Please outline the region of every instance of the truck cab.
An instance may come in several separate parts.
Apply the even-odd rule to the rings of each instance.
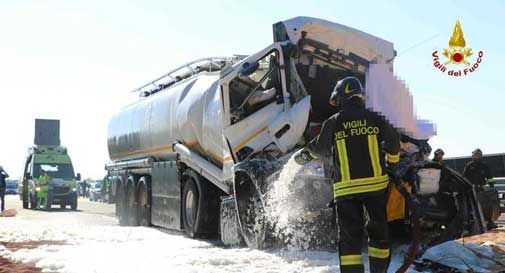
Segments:
[[[37,195],[40,190],[39,183],[39,178],[43,170],[50,178],[48,186],[49,191],[48,196],[48,208],[51,208],[51,205],[60,205],[61,209],[69,205],[73,211],[77,209],[77,205],[76,182],[79,178],[80,174],[75,177],[73,165],[65,147],[54,146],[36,146],[31,148],[25,163],[22,180],[22,192],[23,208],[36,208]]]
[[[28,208],[35,209],[37,206],[37,196],[41,190],[39,179],[44,171],[49,177],[46,209],[51,209],[51,205],[60,205],[61,209],[70,206],[72,210],[77,210],[77,194],[76,181],[80,180],[80,174],[75,175],[72,162],[66,148],[60,145],[59,130],[59,120],[35,119],[35,137],[34,141],[35,145],[29,148],[27,157],[23,164],[23,172],[20,177],[21,181],[20,197],[23,203],[23,208]]]

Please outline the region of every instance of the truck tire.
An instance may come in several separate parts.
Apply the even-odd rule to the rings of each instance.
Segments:
[[[194,238],[198,237],[199,225],[199,216],[200,194],[196,184],[194,180],[188,177],[184,184],[184,189],[182,199],[182,215],[184,228],[186,233],[190,238]]]
[[[28,209],[29,207],[29,199],[27,195],[23,194],[22,195],[22,201],[23,209]]]
[[[135,184],[136,180],[134,176],[130,176],[128,179],[127,183],[126,194],[126,222],[128,226],[137,226],[139,225],[137,200],[136,189]]]
[[[60,206],[61,209],[65,209],[66,207],[66,203],[61,203]]]
[[[151,226],[151,200],[150,179],[148,176],[144,176],[139,180],[138,191],[138,210],[137,208],[139,225],[142,226]]]
[[[37,204],[37,200],[36,196],[32,195],[34,194],[29,194],[29,199],[30,209],[36,209]]]
[[[78,198],[77,193],[76,194],[75,192],[70,200],[70,205],[69,203],[71,210],[76,211],[78,208]],[[68,205],[68,203],[65,204]]]
[[[124,184],[119,180],[118,180],[117,184],[116,205],[116,214],[118,218],[119,224],[121,226],[127,226],[126,218],[126,212],[125,210],[126,206],[125,201],[126,203],[126,193]]]

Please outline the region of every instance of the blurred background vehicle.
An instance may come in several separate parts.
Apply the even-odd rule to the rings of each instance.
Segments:
[[[14,194],[12,195],[18,194],[18,180],[6,180],[6,194]]]
[[[90,183],[89,190],[89,200],[92,201],[104,201],[101,188],[102,188],[101,181],[94,181]]]

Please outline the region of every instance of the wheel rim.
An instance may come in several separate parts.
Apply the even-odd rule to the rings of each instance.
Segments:
[[[186,198],[186,204],[185,208],[187,221],[190,226],[193,226],[193,222],[194,214],[193,216],[194,200],[194,195],[192,191],[188,191]]]

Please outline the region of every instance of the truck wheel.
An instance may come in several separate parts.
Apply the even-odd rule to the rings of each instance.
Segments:
[[[29,201],[30,209],[36,209],[37,204],[37,200],[36,196],[32,195],[34,194],[29,194]]]
[[[116,200],[116,215],[117,215],[120,226],[127,226],[126,215],[126,210],[125,212],[126,204],[126,199],[125,197],[126,193],[125,188],[122,182],[118,181],[117,191]]]
[[[126,211],[126,217],[127,225],[130,226],[138,226],[139,224],[138,213],[137,211],[138,207],[137,205],[136,194],[134,178],[132,177],[131,176],[128,180],[127,187],[126,192],[127,190]]]
[[[71,210],[76,211],[78,209],[78,205],[77,196],[72,202],[70,205],[71,209]]]
[[[61,203],[60,206],[61,209],[65,209],[66,208],[66,204],[65,203]]]
[[[23,194],[22,193],[22,197],[23,209],[28,209],[29,207],[29,199],[27,195]]]
[[[138,203],[138,217],[140,226],[150,226],[151,222],[151,200],[149,186],[149,177],[143,177],[139,180]]]
[[[189,177],[184,184],[184,189],[182,199],[182,215],[184,227],[185,231],[190,238],[194,238],[198,236],[199,215],[198,215],[200,200],[200,195],[197,187],[195,182]]]

